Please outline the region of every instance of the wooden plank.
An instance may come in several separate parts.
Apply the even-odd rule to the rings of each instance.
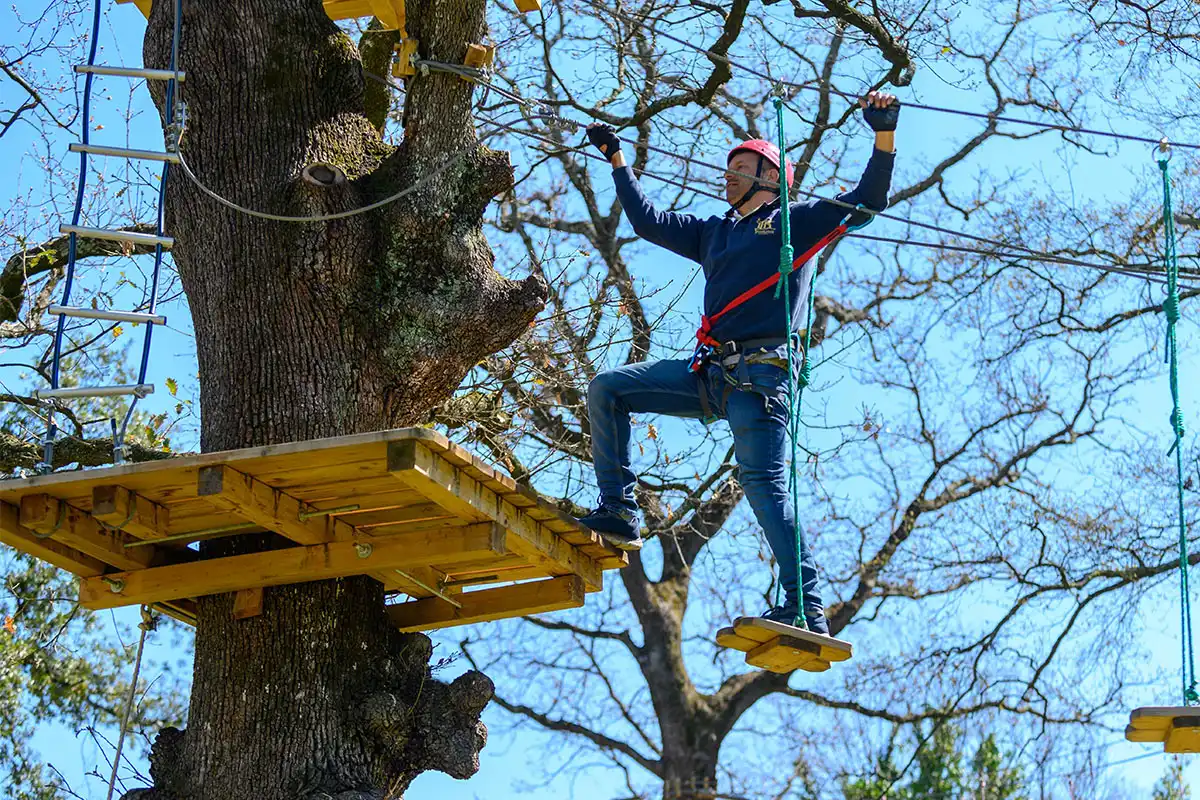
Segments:
[[[89,514],[47,494],[33,494],[22,498],[20,509],[20,524],[38,533],[48,536],[80,552],[123,570],[146,568],[157,560],[158,552],[153,546],[126,548],[125,544],[134,540],[120,532],[105,529]]]
[[[833,663],[848,660],[853,656],[853,648],[850,643],[788,625],[757,617],[743,617],[735,620],[733,626],[738,636],[760,643],[764,643],[779,636],[788,636],[794,639],[820,646],[820,658]]]
[[[517,566],[506,567],[451,576],[447,587],[461,590],[466,587],[483,586],[499,583],[507,583],[565,576],[548,576],[541,567]]]
[[[423,428],[405,428],[346,436],[180,456],[158,461],[132,463],[82,471],[70,471],[0,481],[0,499],[18,505],[21,497],[28,493],[47,492],[66,500],[77,507],[86,508],[94,485],[119,484],[164,505],[174,500],[195,497],[196,476],[200,467],[227,463],[270,484],[272,475],[298,469],[309,474],[314,464],[319,465],[318,474],[331,464],[368,465],[379,477],[386,477],[385,459],[387,442],[413,440],[438,453],[450,445],[448,440],[437,432]],[[304,479],[312,483],[312,474]]]
[[[383,570],[426,565],[433,561],[451,562],[457,558],[472,559],[491,553],[502,555],[506,552],[506,531],[497,524],[483,523],[446,531],[419,532],[369,540],[335,542],[212,559],[193,563],[131,571],[81,581],[80,602],[85,608],[100,609],[242,590],[250,588],[297,583],[378,572]],[[364,544],[371,548],[365,557],[359,551]]]
[[[528,13],[537,11],[541,9],[541,0],[516,0],[516,8],[522,13]]]
[[[152,608],[178,621],[194,626],[197,618],[197,610],[195,602],[189,599],[180,599],[175,601],[153,604]]]
[[[757,647],[762,643],[738,635],[734,628],[730,627],[726,627],[719,630],[716,636],[716,644],[721,647],[729,648],[743,652],[749,652]]]
[[[49,538],[41,538],[35,532],[20,524],[20,507],[4,502],[0,502],[0,542],[48,563],[54,566],[82,577],[89,577],[103,574],[106,570],[105,563]]]
[[[402,441],[388,445],[388,469],[401,480],[457,516],[467,519],[494,519],[516,534],[509,542],[509,548],[533,561],[562,566],[583,578],[592,592],[602,588],[602,571],[596,562],[515,507],[415,441]]]
[[[1200,708],[1187,706],[1177,707],[1159,707],[1142,707],[1133,710],[1130,715],[1130,726],[1140,730],[1157,730],[1165,733],[1170,726],[1173,719],[1180,717],[1193,716],[1200,712]]]
[[[324,516],[301,519],[299,514],[313,510],[308,504],[251,476],[224,465],[201,468],[198,478],[197,494],[217,506],[302,544],[320,544],[336,539],[347,540],[353,537],[354,531],[350,526]]]
[[[420,502],[405,506],[386,506],[382,508],[349,513],[340,517],[357,528],[370,528],[374,526],[433,520],[454,517],[445,509],[420,495]]]
[[[464,593],[454,598],[462,604],[462,608],[458,608],[437,598],[431,598],[390,606],[387,610],[392,622],[402,631],[428,630],[547,612],[583,606],[585,594],[584,581],[577,575]]]
[[[798,669],[811,672],[820,672],[830,669],[830,663],[821,658],[821,647],[810,642],[787,636],[779,636],[757,646],[746,653],[745,660],[747,664],[778,673],[788,673]]]
[[[1200,709],[1192,708],[1190,716],[1177,717],[1172,720],[1164,742],[1164,751],[1168,753],[1200,753],[1200,717],[1196,713],[1200,713]]]
[[[359,2],[352,0],[327,0],[323,5],[325,11],[330,18],[334,20],[357,18],[372,15],[371,6],[366,0]]]
[[[453,596],[462,592],[462,586],[447,586],[443,585],[447,573],[433,567],[426,566],[422,567],[414,567],[402,570],[391,570],[373,575],[389,589],[400,590],[414,598],[437,597],[432,589],[446,596]]]
[[[107,484],[94,487],[92,491],[91,515],[101,522],[142,539],[162,538],[168,535],[170,515],[168,509],[119,485]]]
[[[242,620],[261,615],[263,608],[263,600],[264,590],[261,586],[242,590],[235,592],[232,613],[232,618]]]
[[[370,0],[370,5],[375,16],[379,18],[386,28],[398,30],[404,37],[406,22],[405,15],[405,0]]]
[[[1160,743],[1164,742],[1165,736],[1165,731],[1161,731],[1149,729],[1140,729],[1136,728],[1131,725],[1127,725],[1125,732],[1125,738],[1129,741],[1143,743]]]

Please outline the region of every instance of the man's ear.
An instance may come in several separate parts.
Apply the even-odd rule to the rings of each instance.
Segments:
[[[778,186],[780,175],[779,169],[771,167],[766,169],[760,179],[760,181],[772,186]]]

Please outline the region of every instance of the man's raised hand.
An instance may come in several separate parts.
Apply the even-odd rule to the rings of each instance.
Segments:
[[[896,96],[878,91],[872,91],[866,97],[860,98],[859,104],[863,111],[863,118],[875,132],[896,131],[901,104]]]
[[[595,122],[587,126],[586,133],[589,140],[606,158],[611,159],[620,149],[620,142],[613,127],[604,123]]]

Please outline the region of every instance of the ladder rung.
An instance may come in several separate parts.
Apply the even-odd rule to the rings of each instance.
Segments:
[[[181,157],[177,153],[121,148],[102,145],[73,143],[69,147],[70,152],[81,153],[87,153],[95,155],[168,162],[178,163]]]
[[[134,395],[138,397],[143,397],[154,392],[154,384],[135,384],[131,385],[100,386],[96,387],[76,387],[40,390],[35,390],[34,395],[40,399],[65,399],[91,397],[108,397]]]
[[[163,315],[135,312],[100,310],[87,308],[63,306],[58,304],[48,306],[47,313],[54,315],[112,321],[157,324],[162,325],[166,323],[166,317]]]
[[[86,238],[94,238],[150,246],[159,245],[169,249],[173,244],[173,239],[169,237],[162,237],[151,234],[85,227],[69,225],[60,225],[59,232],[64,235],[74,234]]]
[[[173,78],[182,83],[185,79],[185,72],[168,70],[91,65],[75,65],[74,72],[81,74],[90,73],[100,75],[135,78],[140,78],[148,80],[169,80]]]

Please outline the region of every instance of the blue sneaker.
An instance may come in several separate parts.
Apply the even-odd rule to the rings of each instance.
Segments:
[[[798,628],[803,626],[800,624],[798,604],[794,603],[786,603],[784,605],[773,607],[759,616],[761,618]],[[830,634],[824,613],[821,611],[814,614],[805,613],[805,621],[809,632],[826,636]]]
[[[577,519],[578,522],[597,533],[607,542],[622,550],[638,550],[642,547],[643,541],[640,535],[640,518],[636,509],[629,509],[619,505],[603,502],[589,514]]]
[[[785,603],[784,605],[776,606],[761,614],[760,618],[770,621],[794,627],[798,627],[798,621],[799,610],[797,605],[793,603]]]

